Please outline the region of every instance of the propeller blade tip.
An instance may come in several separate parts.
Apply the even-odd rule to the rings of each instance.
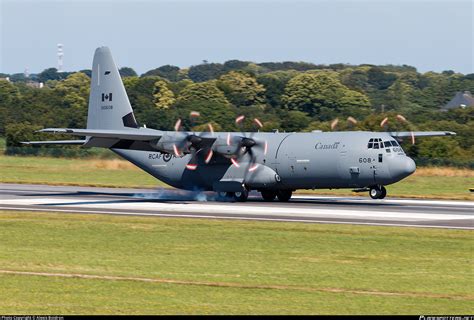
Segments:
[[[243,115],[238,116],[235,120],[235,123],[238,124],[240,124],[245,118],[245,116]]]
[[[179,130],[181,126],[181,119],[178,119],[176,122],[174,127],[175,131],[179,131]]]
[[[257,124],[261,129],[263,127],[263,123],[257,118],[254,118],[254,120],[255,124]]]
[[[232,158],[231,159],[232,164],[238,168],[240,167],[240,166],[236,159]]]
[[[187,164],[186,167],[186,169],[191,170],[196,170],[197,168],[197,164]]]

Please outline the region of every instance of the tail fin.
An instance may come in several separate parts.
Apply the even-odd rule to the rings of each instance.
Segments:
[[[133,113],[131,106],[118,70],[113,59],[109,47],[98,47],[95,52],[93,62],[91,86],[88,110],[87,129],[116,129],[139,128]]]

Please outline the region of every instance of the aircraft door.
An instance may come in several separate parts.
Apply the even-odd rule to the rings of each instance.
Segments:
[[[387,183],[388,173],[388,163],[387,165],[388,155],[382,150],[379,151],[376,156],[376,161],[373,165],[374,182],[377,184],[381,184],[382,185],[386,183]]]

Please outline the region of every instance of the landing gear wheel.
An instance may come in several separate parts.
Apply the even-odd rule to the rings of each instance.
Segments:
[[[237,192],[234,193],[234,199],[239,202],[245,202],[247,199],[249,194],[248,190],[244,189],[243,191]]]
[[[370,197],[373,199],[381,199],[385,198],[386,194],[387,194],[386,189],[384,186],[377,186],[375,187],[371,187],[369,193]]]
[[[277,193],[273,191],[272,191],[264,190],[266,191],[261,191],[262,198],[266,201],[270,202],[274,200],[277,195]]]
[[[290,199],[292,195],[292,191],[290,190],[279,190],[277,193],[278,200],[281,202],[288,202]]]
[[[226,192],[218,192],[217,195],[217,199],[220,201],[226,200],[227,196],[228,197]]]
[[[380,199],[384,199],[386,196],[387,195],[387,191],[385,187],[383,186],[381,186],[381,194],[379,198]]]

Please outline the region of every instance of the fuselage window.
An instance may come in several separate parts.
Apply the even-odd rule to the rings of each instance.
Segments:
[[[391,151],[388,147],[386,150],[387,153],[390,153]]]
[[[383,156],[384,155],[380,154],[378,156],[378,161],[380,164],[383,160]]]

